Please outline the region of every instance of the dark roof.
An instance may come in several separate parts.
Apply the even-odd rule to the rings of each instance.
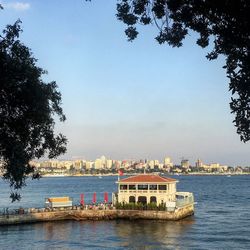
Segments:
[[[172,178],[169,178],[157,175],[149,174],[143,174],[139,175],[133,176],[127,178],[121,179],[117,182],[121,183],[125,182],[132,183],[159,183],[164,182],[162,183],[171,182],[177,182],[177,180]]]

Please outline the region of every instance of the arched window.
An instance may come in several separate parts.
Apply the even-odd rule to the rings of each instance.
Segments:
[[[129,203],[135,203],[135,196],[129,196]]]
[[[147,197],[145,196],[139,196],[138,199],[138,204],[139,202],[143,204],[147,204]]]
[[[151,196],[150,199],[150,203],[157,203],[157,199],[156,196]]]

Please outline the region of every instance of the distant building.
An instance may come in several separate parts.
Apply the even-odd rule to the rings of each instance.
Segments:
[[[116,168],[116,170],[119,169],[121,167],[121,163],[123,162],[119,161],[116,160],[116,162],[115,160],[113,165],[115,170]]]
[[[169,170],[171,170],[169,169],[173,167],[173,162],[172,162],[170,157],[165,157],[163,163],[164,167]]]
[[[67,169],[68,171],[73,165],[72,161],[64,161],[60,163],[62,164],[61,165]]]
[[[113,168],[112,167],[113,161],[108,159],[107,158],[105,165],[106,163],[106,168],[109,169]]]
[[[89,170],[93,168],[94,166],[94,162],[92,161],[86,161],[86,170]]]
[[[159,166],[159,169],[163,169],[164,168],[164,164],[161,163],[157,166]]]
[[[224,165],[220,165],[219,163],[213,163],[209,165],[207,165],[203,164],[202,167],[206,172],[224,172],[228,170],[228,166]]]
[[[203,164],[201,160],[199,159],[198,159],[195,164],[196,168],[202,168],[203,166]]]
[[[81,170],[83,166],[83,161],[81,160],[75,160],[73,163],[73,168],[77,170]]]
[[[34,168],[39,168],[40,166],[40,162],[32,161],[29,162],[30,165],[36,167]],[[1,167],[1,161],[0,163],[0,169]],[[2,162],[2,164],[3,164],[3,163]]]
[[[219,169],[220,165],[219,163],[212,163],[211,165],[210,163],[210,168],[213,169]]]
[[[159,166],[160,162],[159,164],[159,160],[154,160],[154,166]]]
[[[154,160],[150,160],[149,162],[148,160],[148,166],[151,168],[149,169],[154,169],[155,164]]]
[[[181,163],[181,167],[185,169],[188,169],[190,166],[189,160],[187,159],[182,159]]]
[[[95,169],[99,169],[103,168],[102,160],[100,159],[96,159],[94,163],[94,167]]]

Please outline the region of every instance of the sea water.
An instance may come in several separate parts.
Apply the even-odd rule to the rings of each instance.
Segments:
[[[175,176],[180,181],[177,185],[178,191],[184,191],[193,192],[197,203],[195,207],[195,215],[186,219],[177,222],[140,220],[136,221],[121,220],[105,221],[65,221],[6,226],[0,226],[0,249],[126,249],[245,249],[250,249],[250,176],[243,175],[230,177],[224,176]],[[111,200],[111,193],[117,190],[117,177],[111,176],[100,178],[94,177],[51,177],[27,182],[27,186],[23,189],[21,202],[12,204],[9,199],[9,189],[6,183],[0,180],[0,209],[24,207],[44,207],[44,198],[54,196],[71,196],[76,205],[80,202],[80,193],[84,193],[85,202],[91,202],[93,193],[97,192],[97,201],[103,202],[104,192],[108,192]]]

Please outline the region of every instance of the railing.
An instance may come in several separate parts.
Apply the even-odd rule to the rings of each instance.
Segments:
[[[1,208],[0,211],[0,217],[1,215],[4,216],[12,215],[21,214],[26,214],[30,211],[27,208],[23,209],[25,208],[20,208],[16,209],[12,208]]]
[[[119,193],[169,193],[169,190],[119,190]]]
[[[194,202],[194,197],[192,193],[186,192],[177,192],[176,195],[176,207],[180,207],[179,208],[187,205],[195,203]]]
[[[0,218],[6,217],[9,218],[9,216],[16,215],[32,214],[46,212],[64,211],[73,210],[113,210],[114,208],[113,204],[111,203],[99,203],[97,204],[87,204],[83,206],[79,205],[74,205],[70,207],[57,207],[37,208],[24,208],[14,209],[4,208],[0,208]]]

